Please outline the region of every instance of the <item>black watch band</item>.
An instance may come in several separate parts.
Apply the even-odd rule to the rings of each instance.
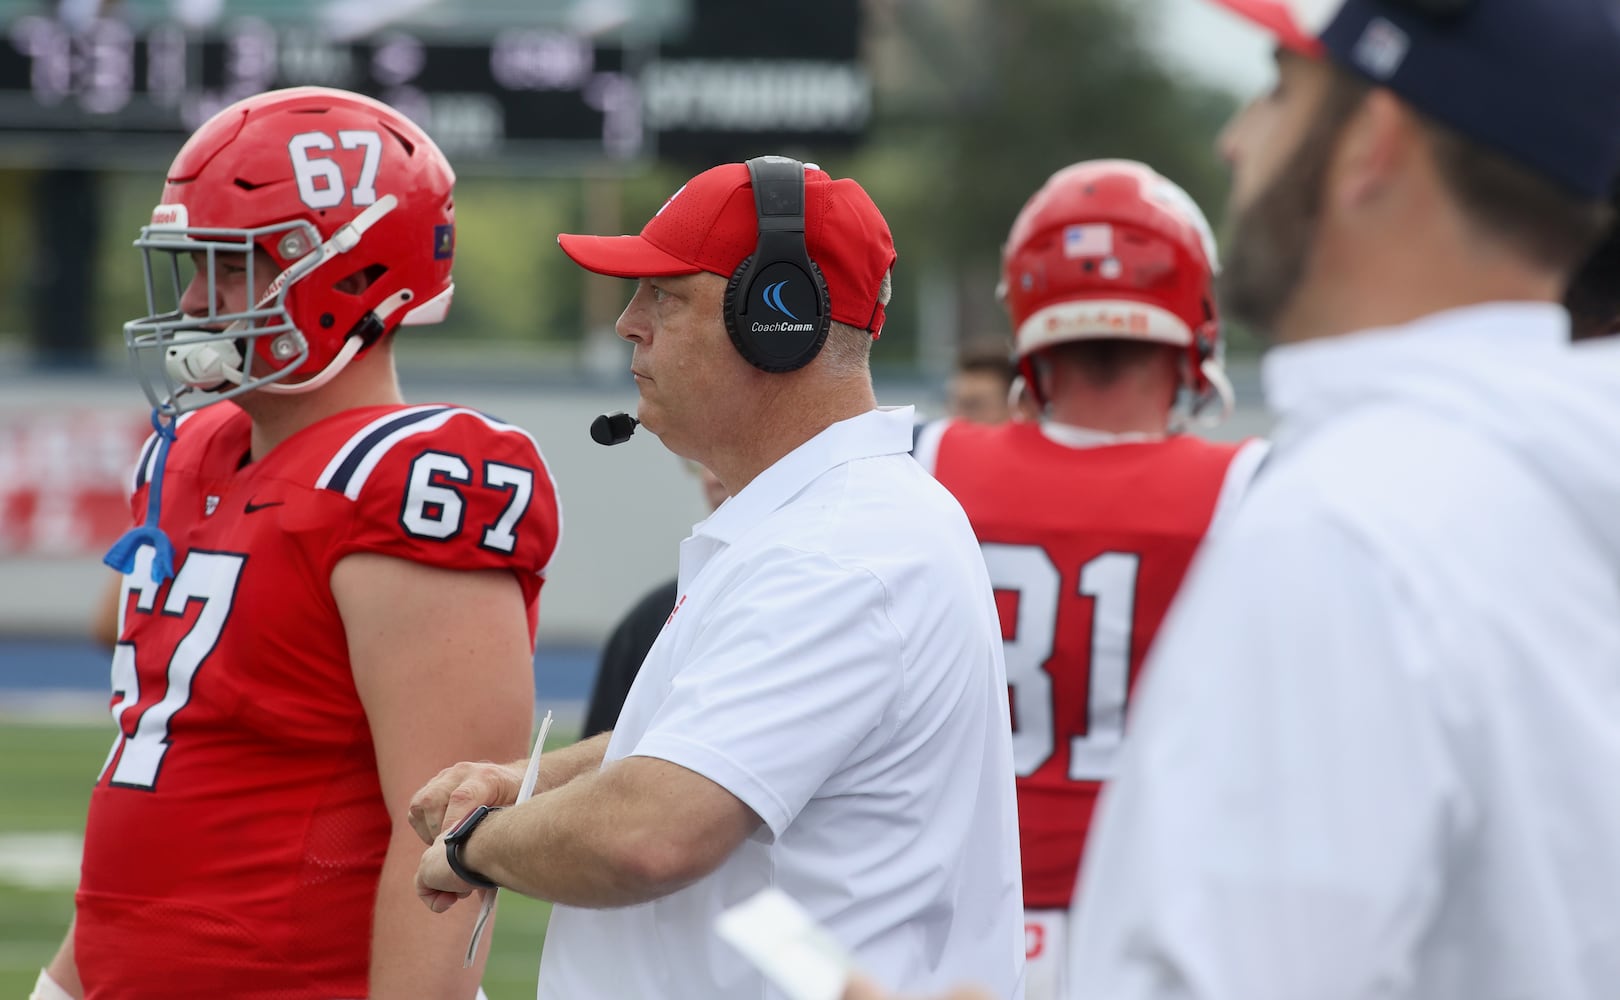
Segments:
[[[476,828],[486,817],[503,807],[480,805],[461,820],[445,837],[446,858],[449,866],[455,875],[463,881],[478,888],[498,888],[497,884],[471,869],[463,862],[462,853],[463,846]]]

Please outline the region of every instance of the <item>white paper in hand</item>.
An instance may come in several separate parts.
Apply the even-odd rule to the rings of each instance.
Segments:
[[[546,738],[552,722],[552,713],[548,711],[541,722],[521,786],[514,804],[521,804],[531,797],[537,781],[539,766]],[[483,890],[483,901],[468,946],[464,962],[464,969],[472,966],[485,928],[495,906],[498,889]]]
[[[777,988],[791,1000],[838,1000],[844,993],[853,964],[851,956],[796,901],[776,888],[769,888],[721,913],[715,924],[720,936],[744,955]]]

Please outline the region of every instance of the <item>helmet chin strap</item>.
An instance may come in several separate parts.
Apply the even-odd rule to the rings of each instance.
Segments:
[[[342,372],[363,347],[362,338],[352,334],[344,343],[333,360],[318,373],[307,380],[295,383],[271,382],[258,387],[259,391],[271,394],[284,395],[296,395],[311,392],[325,385]]]
[[[165,363],[171,376],[189,387],[204,389],[226,381],[240,386],[246,379],[243,353],[232,341],[213,340],[208,342],[171,346],[166,353]],[[399,205],[394,194],[385,194],[350,221],[337,229],[328,240],[295,261],[273,278],[254,310],[266,311],[288,285],[302,278],[331,259],[354,248],[368,230]],[[295,393],[311,391],[327,383],[347,366],[363,345],[358,337],[350,336],[331,363],[314,377],[292,386],[270,383],[259,387],[270,392]],[[378,309],[379,318],[384,318],[404,302],[394,302],[395,296],[384,302]],[[224,330],[226,335],[247,330],[246,321],[238,320]],[[277,336],[300,335],[295,331]]]
[[[358,334],[350,334],[333,360],[318,373],[308,379],[295,383],[277,382],[264,384],[259,390],[269,393],[284,395],[295,395],[313,391],[327,384],[347,367],[350,363],[367,344],[365,338]],[[414,297],[410,290],[402,289],[382,302],[372,314],[379,328],[384,327],[389,317]]]
[[[1201,427],[1208,428],[1217,427],[1231,417],[1235,406],[1235,393],[1229,378],[1220,364],[1212,358],[1207,358],[1200,363],[1200,371],[1204,378],[1209,382],[1221,404],[1219,414],[1196,413],[1196,418]]]

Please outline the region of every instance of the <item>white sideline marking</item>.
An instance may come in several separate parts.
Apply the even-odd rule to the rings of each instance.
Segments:
[[[80,835],[63,833],[30,833],[26,834],[0,834],[0,882],[31,889],[72,888],[78,883],[83,841]]]

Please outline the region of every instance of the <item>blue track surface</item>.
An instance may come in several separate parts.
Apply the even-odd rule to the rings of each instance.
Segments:
[[[42,638],[0,638],[0,705],[11,695],[35,695],[51,692],[91,695],[109,693],[109,657],[107,652],[90,641]],[[541,647],[535,657],[536,696],[540,707],[582,704],[589,696],[597,665],[597,650],[584,647]]]

